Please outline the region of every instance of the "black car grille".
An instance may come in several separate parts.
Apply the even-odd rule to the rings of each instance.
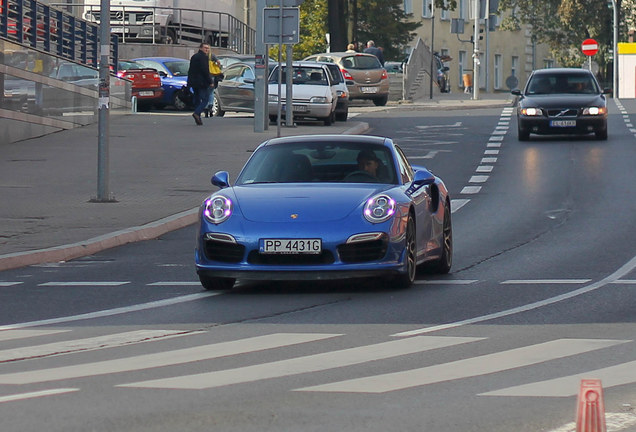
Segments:
[[[248,261],[250,264],[265,265],[315,265],[330,264],[334,262],[333,254],[329,251],[324,251],[320,254],[260,254],[258,250],[253,250],[248,255]]]
[[[205,254],[207,259],[214,261],[233,263],[237,263],[241,261],[245,252],[245,246],[233,243],[210,240],[205,240]]]
[[[548,112],[548,116],[551,117],[576,117],[578,114],[578,109],[549,109]]]
[[[359,263],[379,260],[383,258],[387,251],[387,245],[388,243],[386,239],[375,240],[338,245],[338,252],[341,260],[345,263]]]

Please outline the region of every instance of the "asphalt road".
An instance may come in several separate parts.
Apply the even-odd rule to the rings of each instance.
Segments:
[[[193,267],[194,227],[183,228],[155,240],[132,244],[66,263],[0,272],[0,329],[0,413],[3,431],[331,431],[403,431],[486,432],[574,431],[576,399],[582,377],[602,379],[608,430],[632,432],[636,426],[636,295],[636,211],[636,132],[630,122],[636,119],[636,103],[623,102],[619,108],[611,102],[609,141],[544,137],[520,144],[516,138],[516,123],[509,108],[443,111],[392,110],[360,114],[360,119],[374,126],[366,133],[392,136],[414,163],[425,165],[445,180],[453,198],[455,257],[452,273],[443,277],[420,273],[412,290],[395,290],[374,281],[311,284],[241,283],[230,293],[203,292]]]

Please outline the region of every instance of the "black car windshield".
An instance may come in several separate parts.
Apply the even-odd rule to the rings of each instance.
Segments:
[[[386,146],[352,142],[304,142],[265,146],[259,148],[249,160],[236,181],[236,185],[241,185],[261,183],[281,183],[314,182],[320,183],[335,182],[358,183],[375,183],[398,184],[392,152]],[[371,159],[372,172],[366,169],[364,163]]]
[[[529,82],[526,91],[526,95],[559,94],[598,94],[600,91],[596,82],[590,74],[538,74],[533,76]]]

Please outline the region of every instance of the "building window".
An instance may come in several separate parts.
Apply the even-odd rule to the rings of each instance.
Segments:
[[[517,74],[519,62],[519,57],[517,56],[512,56],[511,63],[511,76],[515,76],[514,77],[518,76],[518,72]]]
[[[432,4],[433,0],[423,0],[422,5],[422,17],[425,18],[431,18],[433,17],[432,10]]]
[[[494,84],[494,89],[501,89],[502,87],[502,55],[500,54],[495,54],[494,57],[494,75],[493,80],[494,78],[493,86]]]
[[[404,12],[407,14],[412,14],[413,10],[412,0],[404,0]]]
[[[468,4],[467,6],[468,1],[466,0],[459,0],[459,18],[467,20],[468,18]]]
[[[442,9],[441,12],[440,16],[441,20],[449,20],[451,19],[450,15],[450,11],[447,9]],[[448,0],[444,0],[444,6],[445,8],[448,7]]]

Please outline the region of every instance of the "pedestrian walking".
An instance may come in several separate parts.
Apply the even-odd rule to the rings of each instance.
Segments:
[[[344,52],[349,53],[354,53],[356,52],[355,47],[356,46],[352,43],[351,43],[347,45],[347,50]]]
[[[375,46],[375,42],[372,40],[367,41],[367,46],[364,50],[365,53],[367,53],[375,55],[383,66],[384,66],[385,62],[383,55],[383,53],[381,49]]]
[[[211,77],[213,81],[213,86],[209,93],[208,103],[204,111],[206,118],[213,116],[213,111],[215,94],[215,90],[218,86],[218,82],[222,80],[224,76],[223,75],[220,63],[214,54],[209,50],[208,54],[209,70]]]
[[[192,115],[197,125],[202,125],[201,114],[207,105],[209,100],[210,91],[213,90],[214,84],[210,74],[208,54],[210,47],[208,43],[201,43],[199,47],[199,51],[192,56],[190,60],[190,64],[188,72],[188,87],[193,89],[194,93],[194,98],[193,102],[195,109]]]

